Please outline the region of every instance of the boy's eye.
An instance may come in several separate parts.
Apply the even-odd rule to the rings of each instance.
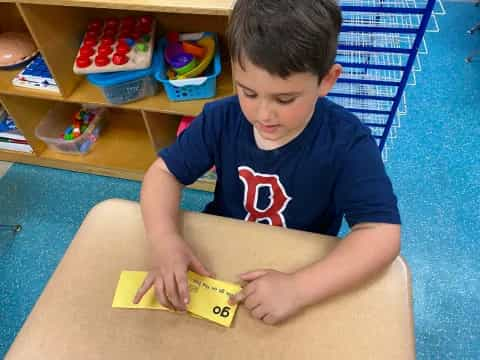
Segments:
[[[253,98],[257,97],[257,94],[252,92],[250,92],[243,90],[243,94],[247,97],[249,98]]]
[[[294,97],[291,97],[287,98],[277,98],[276,101],[281,104],[289,104],[293,102],[296,98]]]

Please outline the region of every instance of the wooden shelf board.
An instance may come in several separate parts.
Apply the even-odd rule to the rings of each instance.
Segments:
[[[34,156],[22,156],[6,154],[2,151],[0,151],[0,160],[5,161],[29,164],[37,166],[41,166],[86,173],[127,179],[140,181],[143,177],[144,172],[133,171],[126,169],[122,170],[83,163],[81,163],[67,159],[63,160],[54,157],[49,158],[47,153],[40,157]]]
[[[32,154],[18,152],[12,151],[0,150],[0,161],[15,162],[60,169],[86,173],[127,179],[131,180],[142,181],[145,171],[134,171],[126,169],[121,170],[87,163],[80,163],[68,156],[60,158],[57,153],[54,153],[48,150],[39,157]],[[215,182],[199,180],[187,188],[210,192],[214,192],[215,186]]]
[[[21,162],[30,163],[34,164],[36,160],[36,156],[32,153],[23,152],[17,151],[12,151],[8,150],[0,149],[0,161],[17,162]]]
[[[163,12],[214,15],[229,15],[233,7],[234,0],[211,0],[207,1],[189,0],[22,0],[21,3],[36,4],[85,7],[100,8],[106,8],[132,10]]]
[[[224,97],[233,95],[233,88],[230,70],[227,68],[217,80],[217,95],[215,98],[190,101],[183,101],[175,102],[168,99],[161,84],[157,95],[127,104],[117,105],[110,104],[105,98],[101,89],[84,79],[69,97],[64,97],[45,91],[29,89],[13,86],[11,82],[12,78],[21,70],[0,70],[0,93],[26,97],[33,97],[51,100],[102,105],[102,106],[117,107],[127,109],[141,110],[171,114],[195,116],[201,112],[205,103]]]
[[[61,157],[60,155],[47,149],[40,158],[32,154],[4,150],[0,150],[0,161],[16,162],[34,165],[80,172],[126,179],[133,180],[142,181],[145,171],[134,171],[126,169],[121,170],[87,163],[80,163],[70,156]],[[213,192],[215,187],[215,183],[211,181],[207,181],[199,180],[187,188],[198,190],[212,192]]]
[[[190,101],[170,101],[167,96],[162,86],[160,85],[158,94],[141,100],[126,104],[116,105],[122,108],[129,109],[142,110],[154,112],[160,112],[169,114],[186,115],[194,116],[199,114],[202,110],[205,103],[224,97],[233,95],[233,87],[230,69],[226,69],[223,73],[217,80],[217,96],[212,99],[206,99]],[[109,106],[114,106],[107,101],[104,96],[101,88],[91,84],[88,80],[84,79],[74,91],[72,95],[65,99],[67,101],[81,103],[88,103],[99,104]]]

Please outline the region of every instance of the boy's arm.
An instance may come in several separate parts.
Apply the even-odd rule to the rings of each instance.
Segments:
[[[354,225],[349,233],[326,258],[294,274],[299,284],[303,302],[308,305],[322,300],[357,285],[381,270],[393,261],[400,251],[400,219],[397,207],[397,202],[377,146],[373,138],[366,131],[357,129],[354,137],[352,135],[343,158],[342,169],[339,173],[334,193],[335,204],[345,213],[347,222]]]
[[[273,270],[256,270],[240,275],[241,279],[249,283],[229,300],[231,304],[243,302],[254,318],[261,320],[268,324],[275,324],[284,320],[306,307],[348,290],[360,284],[392,262],[399,253],[400,243],[400,225],[381,223],[365,223],[354,225],[351,233],[340,242],[335,249],[323,259],[293,273],[284,273]]]
[[[148,170],[144,178],[141,191],[141,208],[147,239],[151,245],[151,269],[134,299],[134,303],[138,303],[146,292],[153,286],[158,301],[164,306],[184,311],[189,300],[188,287],[186,274],[188,268],[206,276],[211,275],[194,255],[189,247],[182,239],[179,229],[179,206],[183,185],[171,174],[162,158],[159,157]]]
[[[154,234],[158,237],[165,236],[178,235],[179,231],[178,226],[180,197],[183,186],[169,171],[163,159],[159,157],[146,172],[142,185],[140,199],[141,208],[145,229],[147,236]],[[151,244],[153,252],[158,245],[156,242]]]
[[[349,289],[363,282],[386,267],[398,256],[400,249],[400,225],[381,223],[365,223],[355,225],[350,232],[326,258],[299,271],[294,274],[300,293],[300,301],[303,306],[313,304]]]

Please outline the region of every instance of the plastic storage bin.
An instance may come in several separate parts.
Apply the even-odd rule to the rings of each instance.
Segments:
[[[176,80],[169,80],[166,75],[167,66],[163,57],[163,53],[167,43],[165,38],[160,39],[156,47],[161,50],[162,55],[155,73],[156,78],[163,86],[170,101],[184,101],[209,98],[215,97],[216,91],[216,81],[221,72],[221,62],[218,38],[214,33],[203,33],[204,37],[206,35],[214,36],[215,40],[215,54],[212,62],[205,72],[204,76],[186,79]]]
[[[143,98],[155,95],[157,93],[159,85],[154,76],[155,69],[158,67],[163,53],[157,46],[153,54],[150,68],[133,71],[124,71],[105,73],[99,73],[87,75],[87,79],[93,84],[101,88],[106,99],[112,104],[122,104],[139,100]]]
[[[105,124],[105,118],[107,109],[103,108],[85,107],[80,107],[77,105],[65,103],[57,103],[47,114],[38,125],[35,130],[35,135],[47,144],[49,148],[55,151],[65,153],[82,155],[88,153],[98,138],[101,131]],[[78,137],[73,140],[64,140],[61,136],[64,132],[72,123],[72,116],[81,108],[96,112],[96,116],[90,123],[87,129]]]

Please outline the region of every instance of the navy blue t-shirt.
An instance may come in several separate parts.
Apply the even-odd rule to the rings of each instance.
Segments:
[[[212,214],[281,226],[324,234],[337,235],[344,215],[351,227],[359,223],[369,222],[400,223],[400,218],[391,183],[385,171],[379,150],[368,129],[353,115],[343,108],[324,98],[318,99],[312,119],[304,130],[296,138],[279,148],[272,150],[260,150],[255,143],[252,125],[248,122],[240,108],[238,97],[234,96],[207,104],[202,112],[171,146],[160,151],[160,155],[173,175],[185,186],[194,182],[215,164],[217,174],[217,182],[213,201],[207,205],[205,211]]]

